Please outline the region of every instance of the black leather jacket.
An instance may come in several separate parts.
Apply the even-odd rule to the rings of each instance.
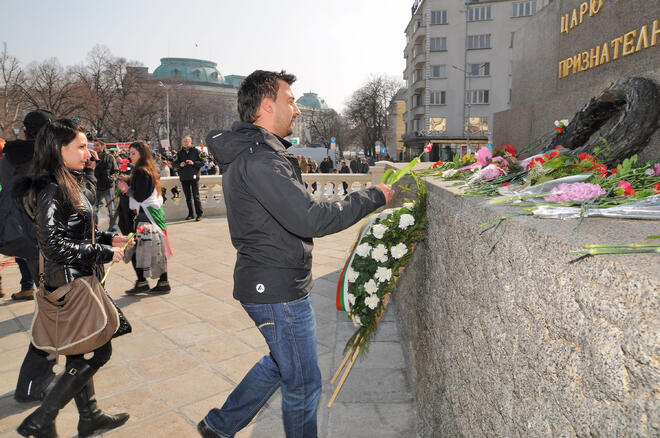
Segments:
[[[44,277],[46,288],[52,290],[74,280],[79,277],[92,275],[92,269],[95,264],[99,267],[97,274],[103,271],[103,264],[110,262],[114,256],[111,246],[113,234],[96,230],[96,244],[91,243],[92,232],[93,196],[83,174],[77,176],[82,185],[81,192],[83,204],[83,210],[79,212],[74,210],[70,203],[64,201],[62,192],[54,181],[49,183],[37,194],[35,216],[37,232],[37,239],[45,260]]]

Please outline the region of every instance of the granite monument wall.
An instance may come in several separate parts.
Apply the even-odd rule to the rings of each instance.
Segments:
[[[491,254],[489,246],[496,236],[492,231],[482,234],[480,225],[501,215],[521,211],[513,207],[485,205],[483,199],[456,197],[449,183],[428,181],[428,232],[392,294],[417,400],[421,437],[658,437],[660,431],[660,257],[648,254],[595,256],[578,260],[568,253],[586,243],[627,243],[643,241],[645,235],[658,234],[658,222],[588,218],[576,229],[576,220],[559,221],[522,216],[510,218],[502,240]]]
[[[494,114],[494,137],[496,144],[511,143],[520,149],[553,130],[555,120],[568,119],[592,98],[618,79],[631,76],[648,77],[660,85],[660,35],[653,33],[655,21],[660,20],[660,0],[556,0],[543,9],[515,34],[513,48],[511,109]],[[569,75],[563,76],[566,71],[560,72],[560,62],[584,52],[596,54],[598,49],[598,61],[588,59],[586,65],[592,67],[582,71],[569,69]],[[640,155],[641,161],[648,161],[660,156],[660,130],[656,130],[647,147]],[[599,12],[590,16],[591,10],[581,13],[581,6],[585,3]],[[627,45],[625,56],[623,41],[612,42],[634,31],[624,40],[634,45]],[[574,10],[577,11],[578,25],[570,27]],[[604,57],[601,50],[604,43],[608,43],[608,57]],[[565,14],[567,32],[562,32],[562,18]],[[644,25],[646,36],[642,36]],[[539,152],[532,148],[529,152]],[[617,52],[615,60],[615,45]]]

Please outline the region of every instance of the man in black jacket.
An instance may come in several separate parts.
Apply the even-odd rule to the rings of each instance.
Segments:
[[[97,215],[102,199],[108,209],[109,222],[108,231],[115,229],[116,214],[115,209],[115,183],[119,174],[119,170],[115,159],[112,154],[108,153],[105,149],[105,143],[99,139],[94,139],[94,149],[97,153],[99,157],[94,170],[94,174],[97,182],[96,187],[96,199],[95,212]]]
[[[202,157],[202,153],[196,148],[192,147],[192,140],[190,136],[185,136],[182,141],[183,148],[177,154],[172,167],[176,167],[185,197],[188,209],[188,215],[185,220],[197,219],[197,221],[201,220],[203,212],[199,195],[199,184],[200,170],[204,164]],[[193,214],[193,199],[196,217]]]
[[[295,120],[300,114],[290,87],[295,80],[294,75],[256,70],[244,80],[238,93],[238,110],[241,121],[234,124],[231,131],[210,131],[206,143],[223,168],[223,188],[232,243],[237,248],[237,259],[234,272],[234,295],[260,330],[271,352],[258,361],[227,399],[222,408],[212,409],[198,425],[198,430],[203,437],[233,437],[237,431],[246,426],[277,389],[281,388],[283,421],[287,437],[317,437],[316,412],[321,390],[321,377],[317,359],[315,321],[310,299],[313,238],[337,232],[349,227],[363,217],[391,200],[393,193],[391,186],[383,185],[356,192],[337,202],[316,202],[305,189],[297,159],[286,150],[291,144],[282,138],[292,133]]]

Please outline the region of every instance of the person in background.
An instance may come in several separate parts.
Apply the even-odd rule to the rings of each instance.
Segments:
[[[137,278],[133,288],[126,291],[127,295],[145,292],[156,294],[168,294],[171,290],[167,274],[167,259],[171,253],[166,233],[165,219],[160,181],[150,147],[145,141],[132,142],[129,148],[129,156],[134,167],[131,174],[129,182],[119,181],[119,188],[122,193],[129,196],[129,206],[131,210],[137,211],[133,232],[138,232],[137,245],[132,253],[131,262],[135,271]],[[156,286],[150,289],[146,276],[159,279]]]
[[[367,162],[366,158],[362,158],[360,164],[359,169],[359,173],[361,173],[365,174],[369,173],[369,165]]]
[[[349,166],[352,174],[353,173],[359,173],[358,168],[358,162],[357,157],[351,157],[350,163]]]
[[[351,173],[350,168],[347,166],[345,161],[341,161],[341,167],[338,173],[345,174]],[[343,181],[342,183],[344,194],[348,194],[348,186],[347,182]]]
[[[100,207],[101,201],[103,201],[108,211],[109,222],[108,231],[115,230],[116,213],[115,198],[115,183],[119,174],[119,171],[116,160],[113,155],[106,151],[105,144],[101,139],[95,139],[93,143],[98,157],[94,171],[96,179],[96,199],[95,210],[97,215]]]
[[[182,141],[182,149],[178,152],[174,161],[174,166],[177,170],[188,208],[188,215],[185,220],[190,220],[194,219],[199,222],[202,218],[203,212],[199,192],[199,184],[200,170],[203,165],[201,153],[198,148],[192,147],[192,138],[189,136],[185,136]],[[193,201],[194,203],[194,213],[193,210]]]
[[[15,199],[19,199],[29,215],[35,219],[39,247],[45,260],[42,277],[45,291],[53,291],[77,278],[93,275],[93,266],[122,260],[124,244],[133,245],[127,237],[99,231],[92,227],[95,194],[94,181],[89,179],[84,171],[91,157],[85,132],[71,119],[61,119],[47,123],[37,137],[33,164],[29,176],[16,186]],[[107,415],[98,408],[95,396],[93,377],[110,358],[112,351],[111,340],[102,346],[88,353],[92,357],[86,358],[84,354],[67,356],[65,370],[57,379],[39,407],[23,420],[16,432],[25,437],[56,438],[55,419],[61,409],[74,399],[79,413],[78,437],[88,437],[99,431],[116,428],[124,424],[129,418],[129,414]],[[94,232],[96,243],[90,243]],[[47,354],[31,345],[38,353]],[[95,270],[100,278],[102,270]]]

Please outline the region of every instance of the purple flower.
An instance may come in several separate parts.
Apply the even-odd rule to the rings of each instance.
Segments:
[[[654,175],[660,175],[660,163],[655,163],[653,167]]]
[[[587,183],[575,183],[571,184],[561,184],[551,190],[552,195],[545,198],[545,201],[550,202],[586,201],[603,195],[606,193],[599,185]]]
[[[490,180],[494,179],[505,173],[499,168],[499,167],[493,164],[490,164],[481,170],[481,176],[482,180]]]

